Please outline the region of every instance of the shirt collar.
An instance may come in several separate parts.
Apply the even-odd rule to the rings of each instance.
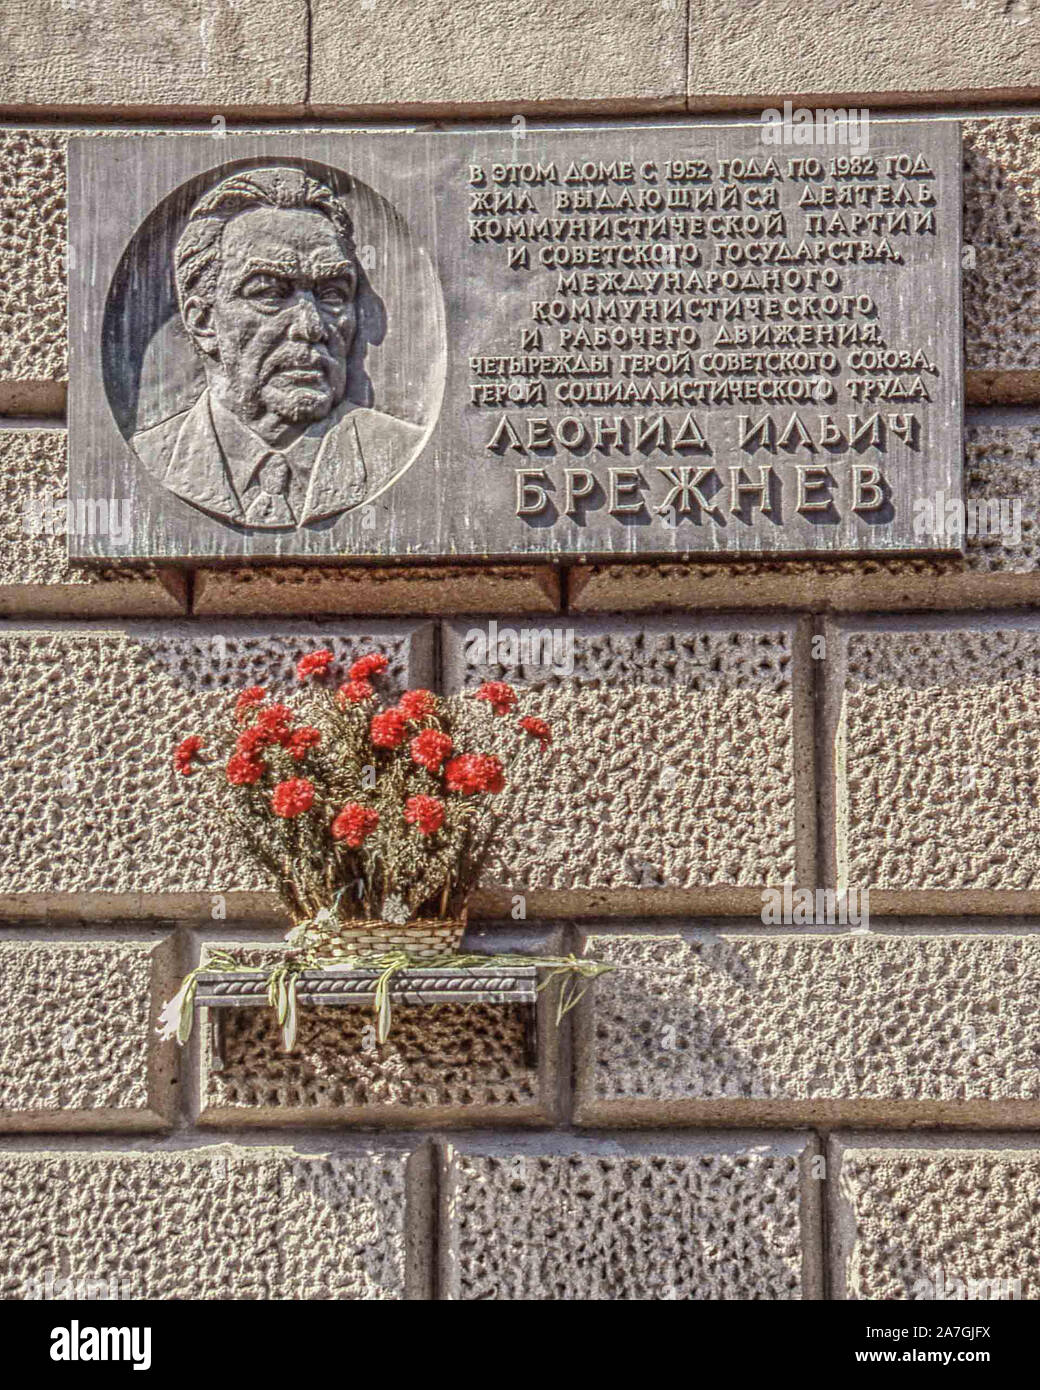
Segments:
[[[222,404],[211,391],[209,398],[211,417],[214,429],[228,468],[235,491],[240,501],[250,486],[259,465],[269,455],[284,458],[293,473],[306,475],[310,472],[330,424],[339,417],[340,410],[314,424],[287,447],[280,450],[266,443],[260,436]]]

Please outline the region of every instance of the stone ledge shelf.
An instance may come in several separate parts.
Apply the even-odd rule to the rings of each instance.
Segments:
[[[403,970],[393,976],[389,986],[391,1004],[418,1005],[465,1003],[499,1005],[518,1004],[523,1006],[525,1064],[531,1069],[537,1066],[537,1035],[538,967],[530,966],[452,968],[419,967]],[[224,1069],[223,1026],[225,1009],[268,1005],[268,972],[259,970],[236,972],[209,971],[198,974],[194,1007],[207,1007],[211,1046],[211,1071]],[[300,972],[296,979],[297,1005],[358,1007],[374,1005],[376,985],[383,972],[377,968],[333,968]]]

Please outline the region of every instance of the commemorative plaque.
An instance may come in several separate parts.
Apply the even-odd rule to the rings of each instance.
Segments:
[[[798,144],[754,121],[537,126],[517,120],[496,128],[80,137],[70,141],[70,458],[71,554],[80,559],[386,558],[877,553],[957,549],[960,540],[920,524],[962,497],[960,129],[950,120],[876,121],[854,147],[835,129],[798,131]]]

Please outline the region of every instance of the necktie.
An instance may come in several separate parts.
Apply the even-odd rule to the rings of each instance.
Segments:
[[[296,521],[287,497],[290,472],[285,460],[274,454],[267,454],[260,463],[257,473],[257,492],[246,507],[245,518],[247,525],[272,527],[279,526],[295,526]]]

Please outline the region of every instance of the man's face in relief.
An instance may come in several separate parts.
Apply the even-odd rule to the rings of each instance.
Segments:
[[[345,396],[347,361],[357,328],[356,299],[359,272],[355,258],[327,217],[318,211],[257,208],[239,214],[224,227],[216,291],[206,326],[212,333],[222,378],[217,388],[225,405],[246,421],[276,418],[302,427],[325,418]]]

